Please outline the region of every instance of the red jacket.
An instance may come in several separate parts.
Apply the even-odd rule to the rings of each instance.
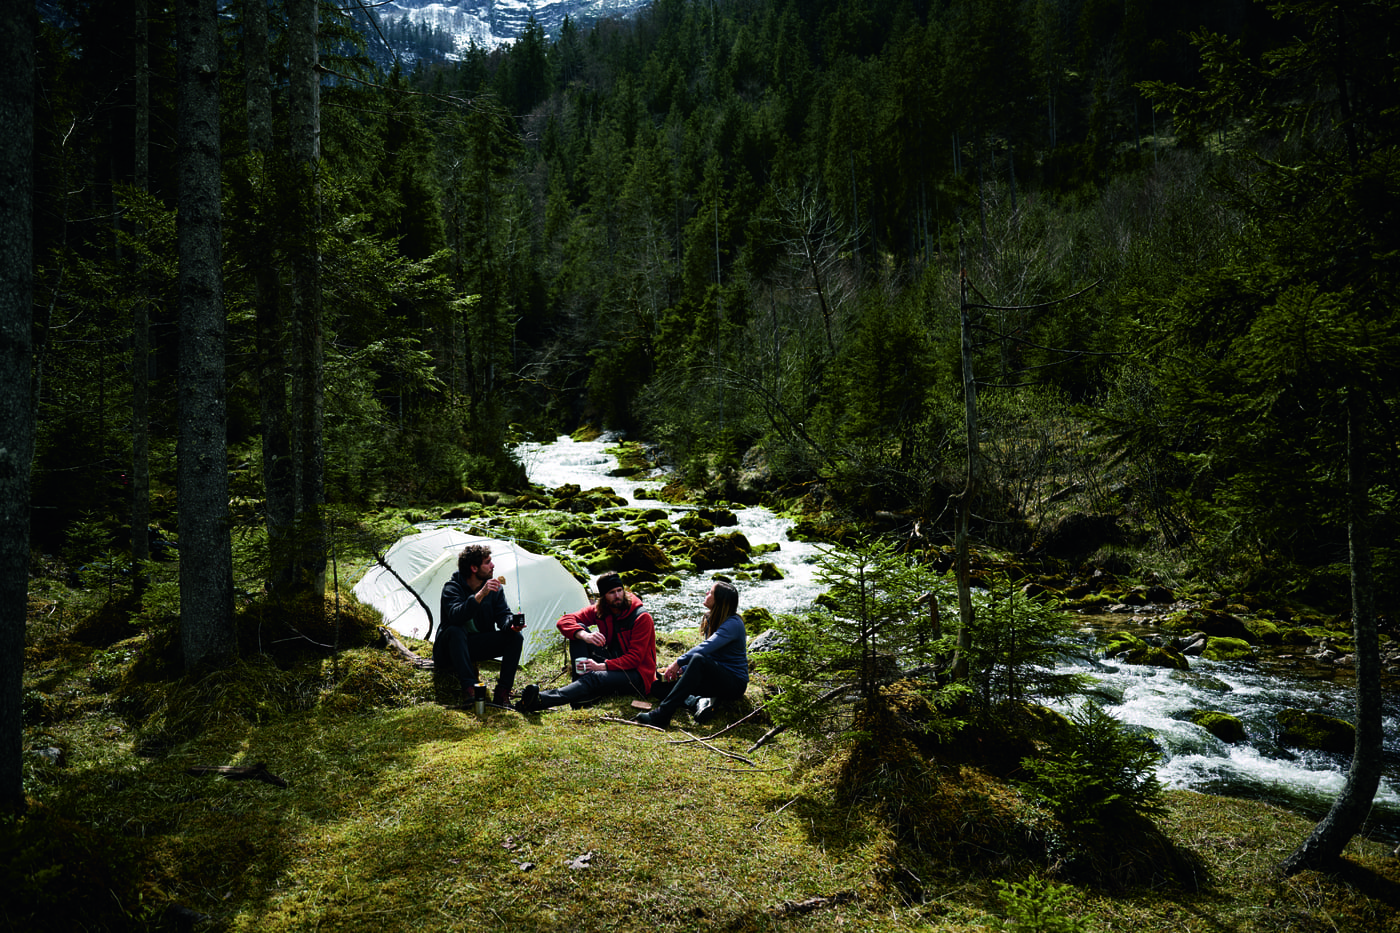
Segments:
[[[617,655],[605,661],[606,669],[619,671],[634,670],[642,677],[644,690],[649,692],[656,676],[656,658],[654,620],[643,608],[640,598],[629,592],[630,605],[628,611],[620,617],[600,610],[596,602],[579,611],[565,615],[555,624],[566,639],[573,639],[581,629],[595,627],[605,635],[610,654]],[[615,624],[621,619],[633,614],[635,618],[630,628],[615,629]]]

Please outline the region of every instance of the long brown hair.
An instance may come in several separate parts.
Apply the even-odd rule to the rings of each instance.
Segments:
[[[736,613],[739,600],[738,591],[734,585],[726,581],[716,581],[713,586],[713,605],[707,613],[701,628],[701,638],[707,638],[715,632],[723,622]]]

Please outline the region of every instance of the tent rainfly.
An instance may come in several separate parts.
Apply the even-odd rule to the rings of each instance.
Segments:
[[[454,527],[432,527],[402,538],[387,551],[384,559],[433,611],[434,635],[440,625],[441,590],[457,569],[457,555],[467,543],[490,544],[497,576],[504,576],[507,601],[513,610],[524,613],[526,620],[522,663],[527,662],[541,650],[559,642],[555,624],[562,615],[583,608],[589,601],[584,587],[553,557],[533,553],[512,542],[468,534]],[[421,638],[427,634],[429,620],[413,594],[382,566],[374,565],[351,590],[360,601],[379,610],[388,626],[400,634]]]

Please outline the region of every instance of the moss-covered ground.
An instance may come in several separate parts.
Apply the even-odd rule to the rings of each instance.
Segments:
[[[54,635],[30,648],[25,741],[27,816],[4,827],[7,897],[0,918],[13,929],[147,929],[175,922],[171,904],[186,912],[187,929],[240,931],[607,930],[968,930],[1001,928],[1007,908],[997,885],[1047,870],[1017,843],[1019,791],[968,764],[930,763],[930,806],[958,810],[891,826],[888,807],[841,803],[833,790],[839,756],[786,733],[752,750],[769,725],[763,716],[761,688],[699,731],[683,715],[667,733],[626,722],[636,712],[625,700],[531,716],[493,707],[483,716],[444,703],[431,678],[372,646],[354,647],[278,674],[249,667],[246,678],[285,676],[303,686],[249,699],[228,685],[215,694],[171,686],[133,689],[143,638],[95,650]],[[1342,873],[1280,877],[1274,868],[1312,827],[1307,819],[1258,803],[1173,791],[1161,827],[1170,841],[1194,856],[1199,876],[1131,889],[1074,888],[1063,919],[1083,930],[1246,932],[1400,930],[1400,862],[1381,844],[1356,839]],[[199,718],[199,710],[163,711],[152,690],[216,710],[192,738],[170,725]],[[192,767],[257,764],[287,784],[192,774]],[[561,657],[540,657],[522,681],[559,676]],[[910,828],[950,827],[948,838],[912,838]],[[661,646],[663,660],[681,650],[686,638],[672,635]],[[995,831],[975,823],[1005,819]]]

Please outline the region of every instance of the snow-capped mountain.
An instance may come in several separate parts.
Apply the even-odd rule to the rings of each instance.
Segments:
[[[627,17],[647,4],[651,0],[392,0],[374,9],[381,24],[397,25],[405,21],[415,27],[431,29],[452,36],[458,55],[472,42],[487,49],[513,42],[524,30],[531,15],[550,40],[556,39],[566,16],[576,25],[585,27],[598,19],[608,16]]]

